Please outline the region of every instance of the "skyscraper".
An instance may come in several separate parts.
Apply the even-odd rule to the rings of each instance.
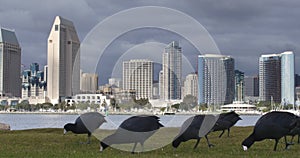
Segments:
[[[80,80],[81,84],[80,89],[81,92],[90,93],[96,93],[96,92],[98,89],[98,75],[93,73],[82,73],[81,76],[81,82]]]
[[[280,54],[275,54],[263,55],[260,57],[259,74],[259,95],[261,101],[271,101],[273,98],[273,102],[280,103],[283,105],[292,104],[294,105],[295,92],[294,63],[294,57],[293,52],[288,51]]]
[[[69,97],[79,92],[80,84],[80,51],[79,53],[80,42],[78,37],[74,26],[72,22],[63,18],[59,16],[56,16],[48,38],[48,76],[47,81],[48,85],[48,89],[47,93],[48,97],[52,103],[57,103],[65,97]]]
[[[18,41],[14,31],[2,28],[0,28],[0,96],[13,96],[20,97],[21,95],[21,81],[20,77],[21,69],[21,48]]]
[[[295,73],[294,71],[295,67],[294,60],[294,56],[293,52],[289,51],[287,51],[282,53],[281,54],[281,102],[283,105],[287,105],[290,104],[294,105],[295,101],[295,77],[294,79]]]
[[[191,95],[197,97],[198,97],[198,75],[194,73],[192,74],[188,74],[186,77],[186,79],[184,83],[184,96]]]
[[[236,101],[244,101],[244,72],[238,71],[240,70],[235,70],[235,98],[234,96],[235,100]]]
[[[134,59],[136,60],[124,61],[123,64],[123,90],[135,90],[136,94],[136,99],[146,98],[151,99],[153,94],[153,61],[142,59]]]
[[[46,98],[45,97],[45,93],[47,86],[47,84],[45,78],[44,72],[39,70],[39,64],[35,63],[32,63],[29,70],[24,70],[22,73],[22,99],[28,99],[31,97],[42,99]]]
[[[174,41],[173,41],[164,49],[162,63],[163,61],[162,69],[163,73],[162,75],[163,79],[162,94],[161,99],[166,100],[181,99],[181,92],[182,78],[181,80],[182,74],[182,53],[181,46],[180,48],[178,42]]]
[[[268,55],[262,55],[259,60],[259,95],[260,101],[269,101],[273,100],[274,102],[279,103],[281,102],[281,64],[280,55],[276,54],[270,54]]]
[[[222,105],[232,103],[234,98],[234,59],[229,56],[220,55],[214,54],[208,54],[204,55],[199,55],[198,58],[198,103],[201,104],[205,103],[209,105]]]
[[[259,81],[258,76],[245,76],[244,79],[244,96],[247,97],[258,97],[259,95]]]

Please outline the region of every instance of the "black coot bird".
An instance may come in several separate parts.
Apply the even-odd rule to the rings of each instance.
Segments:
[[[212,130],[213,131],[222,131],[222,132],[219,136],[220,139],[224,133],[227,128],[228,132],[228,138],[230,134],[230,128],[236,124],[239,120],[243,120],[239,117],[239,115],[233,111],[226,113],[224,113],[220,114],[218,119]]]
[[[144,146],[144,142],[158,130],[159,128],[164,127],[160,122],[159,117],[152,115],[142,115],[138,116],[133,116],[123,121],[114,134],[110,135],[103,139],[100,143],[100,151],[102,151],[106,148],[114,144],[125,144],[134,143],[133,150],[132,148],[132,153],[134,153],[137,143],[141,143],[142,149]]]
[[[183,142],[185,142],[192,139],[196,139],[197,141],[194,147],[194,149],[198,146],[199,142],[202,137],[205,137],[207,141],[209,147],[213,146],[209,142],[207,135],[211,130],[215,124],[217,119],[216,116],[212,115],[197,115],[192,117],[191,117],[186,120],[181,127],[179,134],[176,136],[172,143],[172,145],[175,149],[176,148]]]
[[[90,138],[92,133],[102,125],[102,124],[107,121],[105,120],[103,115],[97,112],[89,112],[81,115],[77,118],[74,124],[73,123],[69,123],[64,126],[64,134],[65,134],[69,131],[71,131],[76,134],[88,134],[88,139],[87,143],[89,144],[90,142]]]
[[[295,129],[299,128],[299,118],[295,115],[291,113],[287,112],[283,112],[275,111],[266,114],[261,117],[256,123],[252,134],[242,142],[243,149],[246,150],[250,148],[255,141],[261,141],[265,139],[274,139],[275,141],[274,151],[276,151],[277,145],[280,138],[285,137],[285,142],[286,146],[286,150],[290,144],[291,146],[291,144],[287,142],[286,137],[287,135],[291,135],[291,134]]]

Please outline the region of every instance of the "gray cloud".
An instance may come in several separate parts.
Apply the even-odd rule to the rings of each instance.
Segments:
[[[30,0],[25,2],[20,0],[14,0],[6,1],[2,0],[0,7],[0,25],[8,28],[15,29],[20,43],[22,47],[22,63],[28,65],[32,62],[37,62],[42,64],[46,64],[47,49],[46,40],[53,21],[55,16],[59,15],[73,21],[81,40],[83,40],[89,31],[98,23],[110,15],[128,8],[148,5],[169,7],[186,13],[200,22],[209,32],[217,43],[222,54],[227,54],[233,56],[236,60],[236,67],[250,75],[258,72],[258,59],[261,54],[268,53],[280,53],[286,50],[293,50],[296,56],[296,72],[300,74],[300,48],[299,44],[300,38],[300,22],[298,18],[300,14],[300,3],[296,0],[279,0],[275,1],[271,0],[254,0],[250,1],[230,0],[225,1],[209,0],[194,0],[180,1],[164,0],[160,1],[152,0],[121,0],[117,1],[103,0],[80,0],[75,2],[71,0],[56,1],[48,0],[43,1],[35,0]],[[192,52],[196,50],[184,40],[176,35],[172,35],[163,31],[141,31],[136,34],[134,33],[125,35],[117,41],[113,43],[107,51],[106,56],[112,56],[117,59],[120,54],[127,49],[120,46],[125,43],[134,45],[148,40],[152,40],[165,43],[169,42],[174,38],[181,41],[184,52]],[[192,55],[187,53],[188,58],[195,61]],[[108,52],[119,52],[114,55]],[[138,38],[133,36],[138,34]],[[126,23],[126,18],[123,22]]]

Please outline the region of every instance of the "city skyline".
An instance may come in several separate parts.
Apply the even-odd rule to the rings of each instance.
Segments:
[[[237,69],[245,72],[245,75],[253,75],[258,74],[257,64],[260,54],[277,53],[289,50],[295,51],[295,73],[299,74],[300,58],[296,53],[300,51],[298,43],[300,36],[297,36],[299,23],[296,19],[299,15],[299,11],[296,6],[300,3],[291,0],[282,2],[266,1],[260,2],[258,6],[255,1],[247,2],[242,2],[235,0],[230,1],[230,7],[223,2],[209,1],[194,1],[175,3],[169,0],[161,2],[149,1],[144,1],[140,2],[136,1],[118,2],[105,1],[97,2],[90,0],[85,1],[79,1],[75,4],[71,5],[66,1],[53,4],[49,1],[45,1],[45,5],[37,7],[34,1],[27,1],[28,5],[19,6],[20,1],[8,1],[1,5],[2,13],[0,16],[0,23],[2,27],[15,29],[22,49],[22,64],[29,66],[30,63],[37,62],[43,66],[46,64],[47,52],[46,40],[48,35],[51,22],[56,15],[60,15],[74,22],[78,29],[78,35],[81,42],[92,28],[107,17],[122,10],[140,6],[155,5],[176,9],[190,15],[200,22],[208,31],[212,36],[218,45],[222,54],[227,54],[235,58]],[[167,33],[161,33],[164,31],[144,32],[142,31],[130,32],[122,36],[107,50],[108,62],[114,61],[123,52],[124,52],[133,45],[149,40],[162,42],[167,44],[173,37]],[[180,42],[185,50],[185,52],[188,57],[193,50],[185,40],[179,38]],[[98,76],[101,77],[100,82],[106,82],[102,76]],[[73,13],[68,10],[78,10],[78,12]],[[210,52],[201,52],[202,55]],[[102,6],[110,6],[109,9]],[[289,13],[284,11],[289,9]],[[112,52],[121,52],[114,54]],[[140,35],[138,39],[136,35]],[[216,3],[221,4],[216,6]],[[102,8],[101,11],[97,8]],[[282,3],[286,5],[279,5]]]

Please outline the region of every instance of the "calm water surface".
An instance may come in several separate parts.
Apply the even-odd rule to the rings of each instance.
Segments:
[[[11,130],[22,130],[26,129],[45,128],[62,128],[67,123],[73,123],[79,115],[77,114],[68,115],[60,114],[0,114],[0,122],[8,124],[11,126]],[[163,125],[167,127],[180,127],[185,120],[193,115],[167,115],[159,117]],[[105,118],[108,121],[99,128],[103,129],[116,129],[121,123],[122,121],[134,115],[110,115]],[[253,126],[260,117],[260,115],[241,115],[242,121],[241,119],[235,126]]]

